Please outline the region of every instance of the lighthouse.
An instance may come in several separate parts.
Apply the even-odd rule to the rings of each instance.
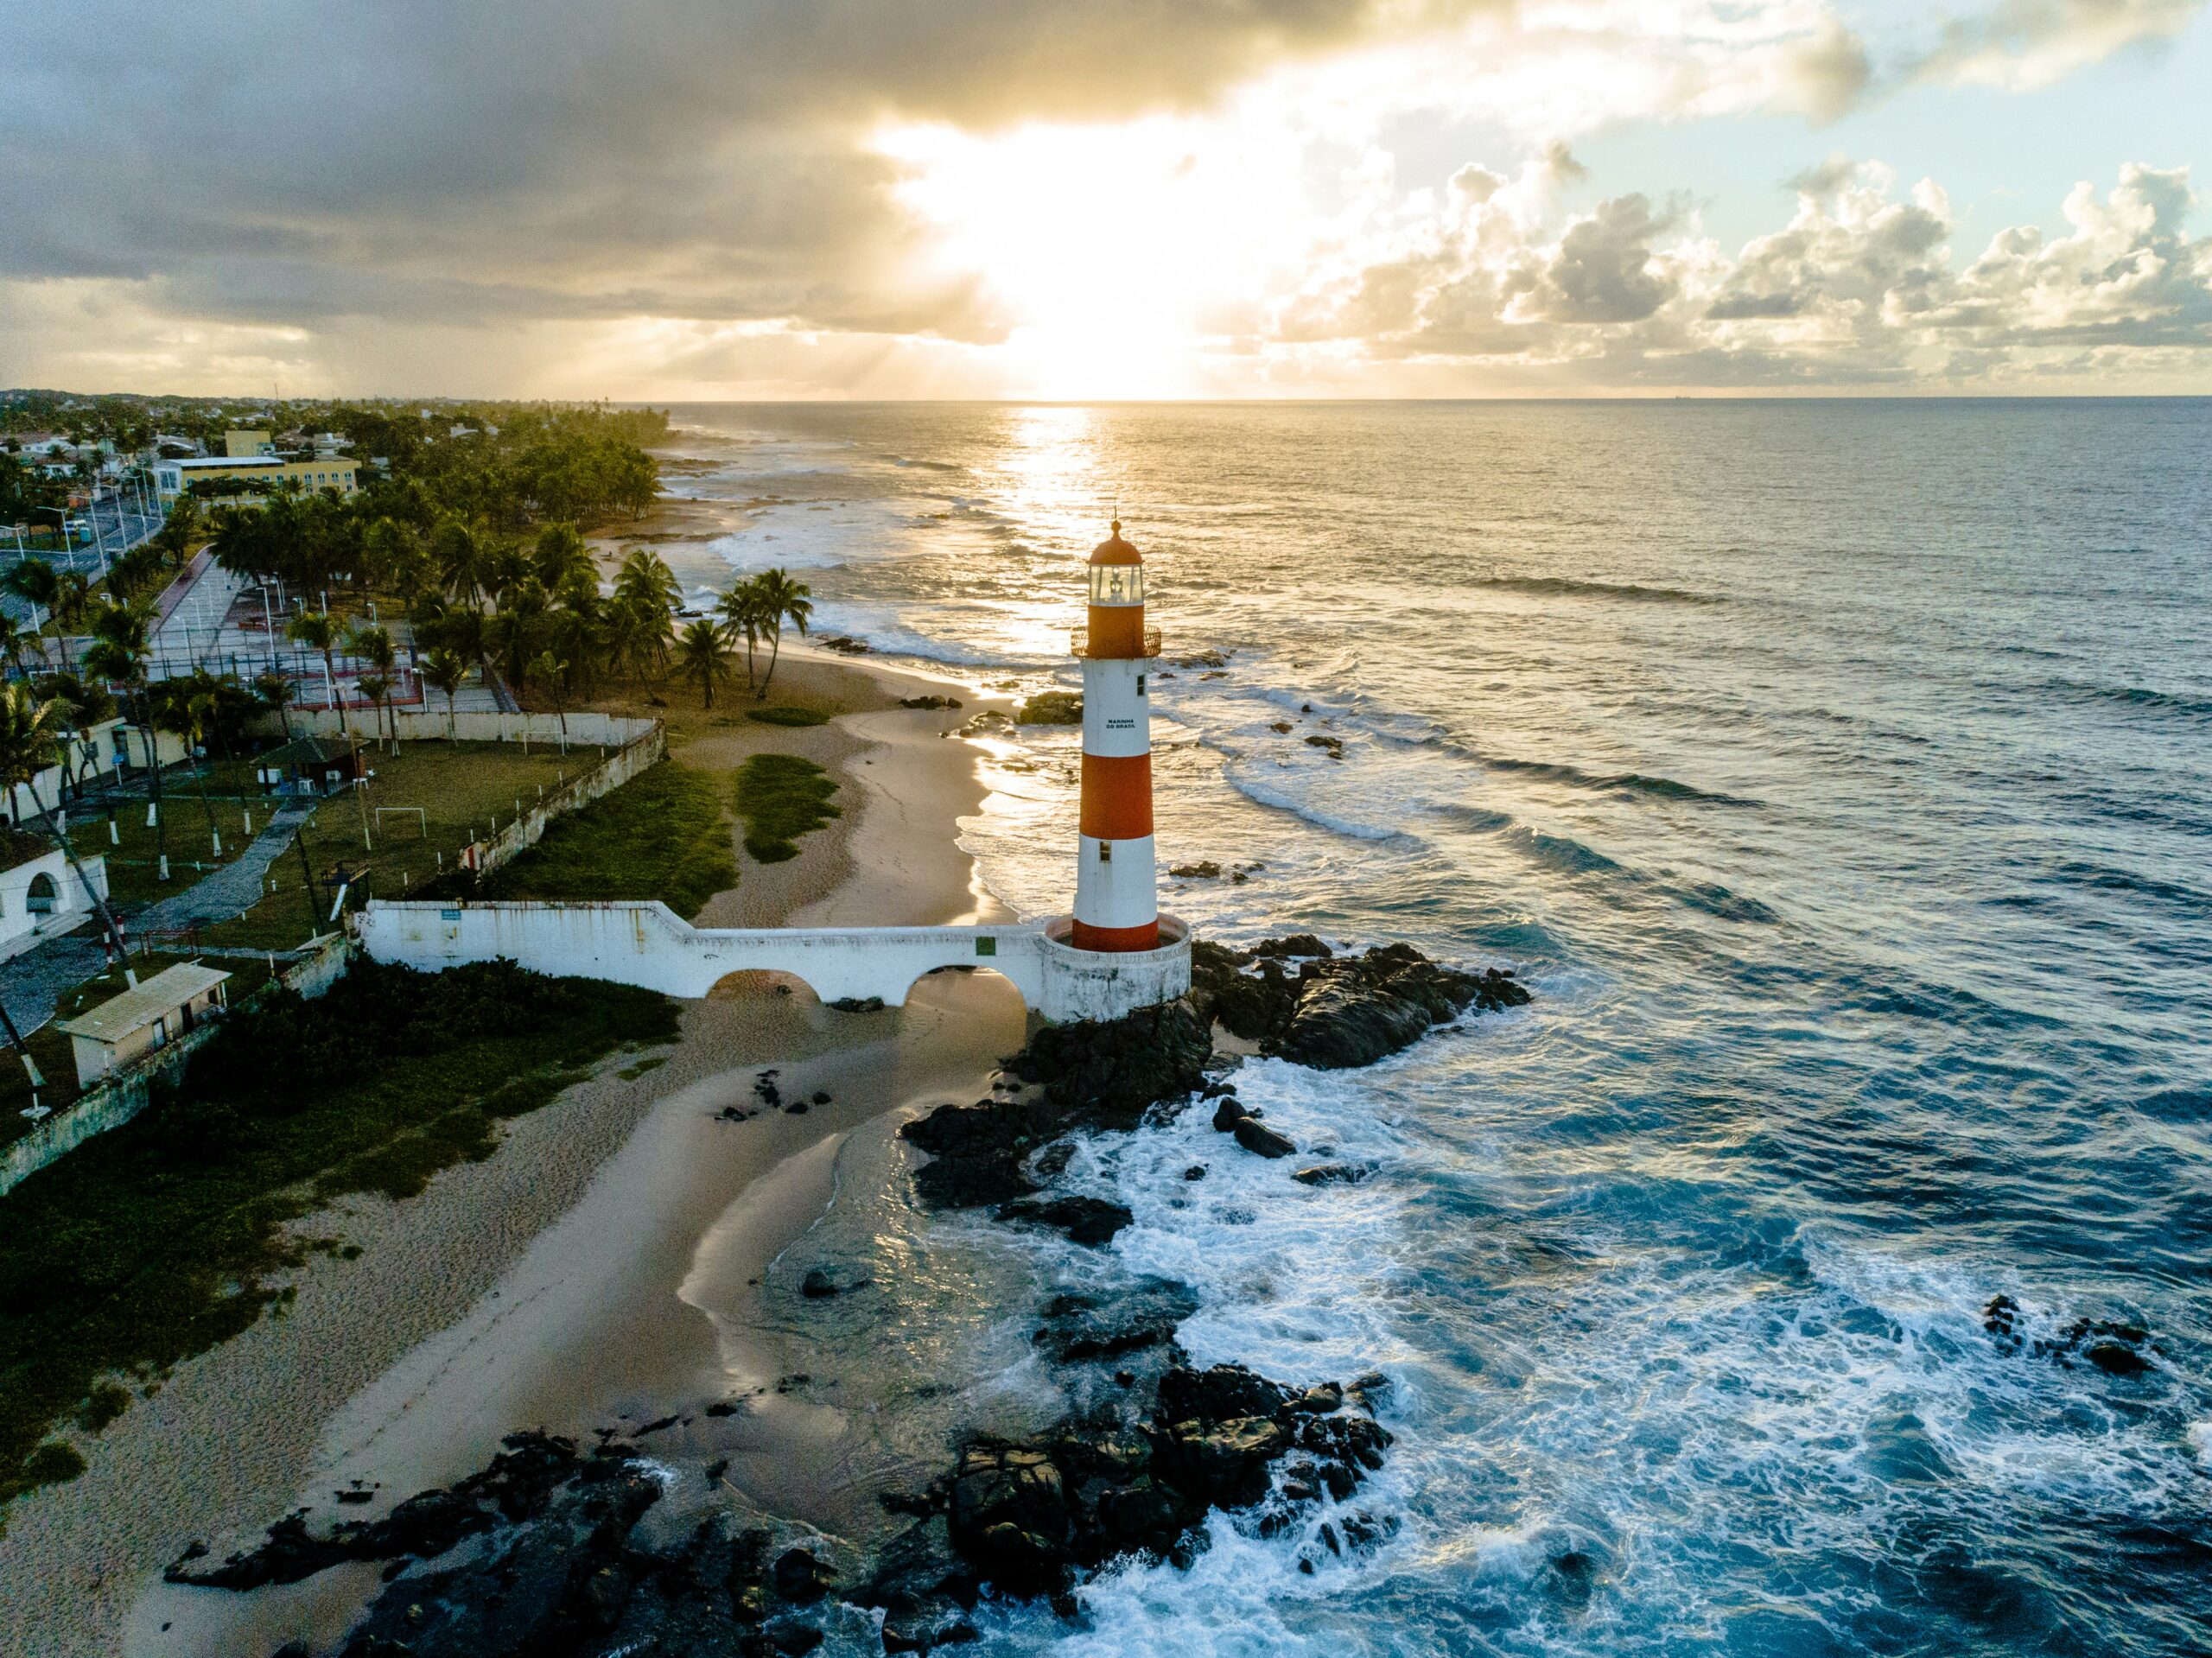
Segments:
[[[1143,564],[1136,548],[1122,538],[1119,519],[1090,556],[1087,626],[1074,635],[1072,653],[1083,662],[1084,707],[1077,881],[1069,946],[1094,953],[1149,951],[1160,946],[1154,854],[1147,689],[1150,662],[1160,651],[1158,630],[1146,626]]]

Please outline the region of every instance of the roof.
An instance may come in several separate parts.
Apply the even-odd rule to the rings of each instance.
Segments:
[[[223,469],[262,469],[280,468],[285,464],[281,458],[274,456],[240,456],[237,457],[184,457],[164,463],[188,470]]]
[[[261,768],[318,765],[346,757],[353,752],[353,745],[349,740],[334,735],[308,735],[295,740],[261,755],[255,763]]]
[[[83,1014],[57,1023],[56,1028],[68,1034],[112,1044],[182,1007],[232,976],[228,972],[193,963],[175,965]]]
[[[1133,565],[1141,563],[1141,560],[1137,549],[1120,536],[1121,524],[1118,518],[1112,521],[1109,537],[1097,545],[1090,556],[1089,563],[1095,565]]]

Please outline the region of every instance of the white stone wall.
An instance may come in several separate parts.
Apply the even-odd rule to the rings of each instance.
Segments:
[[[963,967],[995,970],[1013,982],[1031,1007],[1053,1020],[1109,1018],[1182,994],[1189,987],[1189,946],[1179,924],[1162,920],[1177,936],[1160,950],[1108,957],[1068,949],[1049,938],[1046,922],[977,926],[793,929],[697,929],[658,902],[585,904],[372,902],[356,921],[359,943],[370,958],[432,971],[467,962],[505,959],[544,975],[596,977],[697,999],[733,972],[772,970],[798,978],[824,1002],[871,999],[901,1006],[916,980],[937,968]]]

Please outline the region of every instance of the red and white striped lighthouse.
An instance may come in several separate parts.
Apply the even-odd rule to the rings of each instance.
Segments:
[[[1070,945],[1078,950],[1103,952],[1151,951],[1160,944],[1154,835],[1147,689],[1148,661],[1159,653],[1158,631],[1146,627],[1143,565],[1136,549],[1122,538],[1119,519],[1090,556],[1088,626],[1075,635],[1074,653],[1083,663],[1084,701],[1078,873]]]

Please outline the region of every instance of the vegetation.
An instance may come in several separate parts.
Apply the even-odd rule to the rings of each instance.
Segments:
[[[92,1432],[118,1413],[119,1379],[147,1392],[168,1368],[242,1331],[291,1295],[276,1280],[307,1255],[283,1224],[345,1192],[413,1196],[441,1169],[493,1150],[500,1121],[544,1105],[584,1067],[621,1045],[666,1042],[676,1034],[674,1007],[659,994],[613,984],[531,975],[505,963],[465,967],[433,977],[361,962],[326,996],[310,1002],[280,989],[232,1017],[191,1060],[181,1082],[132,1122],[99,1137],[18,1187],[0,1208],[0,1502],[82,1469],[74,1446],[47,1437],[65,1417]]]
[[[825,724],[834,716],[822,710],[784,705],[747,710],[747,718],[761,724],[782,727],[812,727]]]
[[[748,759],[737,773],[736,807],[747,827],[743,842],[748,854],[761,864],[784,861],[798,855],[796,839],[841,815],[840,808],[830,804],[838,787],[817,764],[795,755],[762,753]]]
[[[682,918],[695,915],[715,893],[736,886],[738,877],[727,826],[713,782],[699,772],[665,760],[609,794],[557,820],[537,845],[473,887],[448,886],[483,899],[563,900],[659,899]]]

